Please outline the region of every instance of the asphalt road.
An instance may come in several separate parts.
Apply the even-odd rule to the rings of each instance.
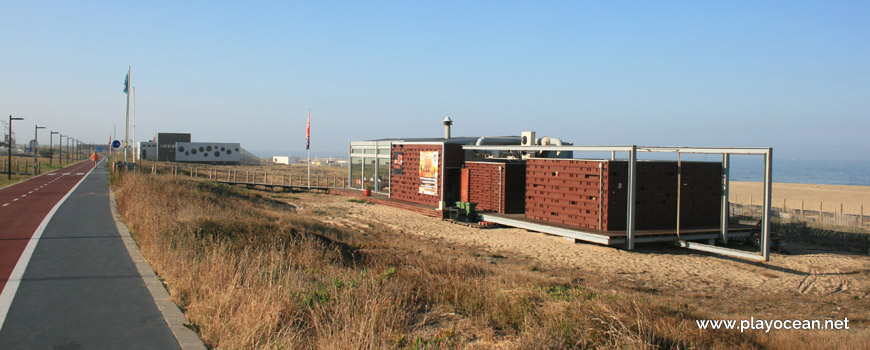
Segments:
[[[83,162],[64,169],[0,190],[0,276],[4,296],[8,297],[12,286],[19,284],[5,315],[0,304],[0,349],[179,349],[178,344],[135,267],[121,239],[110,212],[106,170],[100,165],[90,173],[91,162]],[[50,217],[35,245],[29,262],[20,280],[10,277],[9,263],[14,257],[13,268],[19,259],[47,214],[73,188],[72,192]]]

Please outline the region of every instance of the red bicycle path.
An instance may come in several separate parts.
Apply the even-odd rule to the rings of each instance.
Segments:
[[[46,216],[64,196],[72,190],[93,167],[93,161],[87,160],[58,169],[0,189],[0,293],[4,289],[25,248]]]

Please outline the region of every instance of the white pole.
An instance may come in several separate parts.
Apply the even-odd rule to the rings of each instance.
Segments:
[[[136,106],[135,86],[132,89],[133,98],[132,96],[133,102],[132,107],[133,125],[132,130],[133,132],[132,141],[134,155],[133,153],[133,160],[136,164],[139,157],[139,151],[136,142],[136,119],[135,104]]]
[[[308,166],[307,164],[308,175],[307,173],[308,181],[307,179],[308,185],[308,189],[310,192],[311,182],[311,174],[310,147],[310,110],[309,108],[308,114],[307,137],[308,135],[307,146],[307,160]]]
[[[131,69],[128,65],[127,88],[127,98],[126,119],[125,130],[124,153],[124,160],[126,165],[128,158],[129,133],[130,109],[130,94],[131,96],[130,86],[132,86]]]

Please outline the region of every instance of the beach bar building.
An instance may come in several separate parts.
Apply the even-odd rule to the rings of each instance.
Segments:
[[[636,242],[675,242],[683,247],[756,260],[768,260],[769,246],[770,171],[772,152],[771,148],[723,148],[616,146],[578,146],[550,137],[537,138],[533,131],[525,131],[519,136],[473,137],[450,137],[450,118],[445,120],[445,138],[383,139],[351,142],[348,188],[355,191],[371,190],[374,201],[443,218],[447,209],[459,201],[476,203],[482,221],[557,235],[570,239],[633,249]],[[729,158],[734,155],[762,155],[765,159],[764,213],[760,225],[729,225],[728,196]],[[748,239],[755,235],[762,250],[757,253],[717,246],[734,239]],[[638,153],[671,153],[677,155],[677,160],[638,159]],[[684,154],[720,155],[720,161],[682,161]],[[578,155],[610,153],[610,158],[574,158]]]

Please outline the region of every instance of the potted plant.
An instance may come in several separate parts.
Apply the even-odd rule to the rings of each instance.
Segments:
[[[372,185],[371,184],[367,184],[364,186],[364,190],[363,195],[366,196],[371,196]]]

